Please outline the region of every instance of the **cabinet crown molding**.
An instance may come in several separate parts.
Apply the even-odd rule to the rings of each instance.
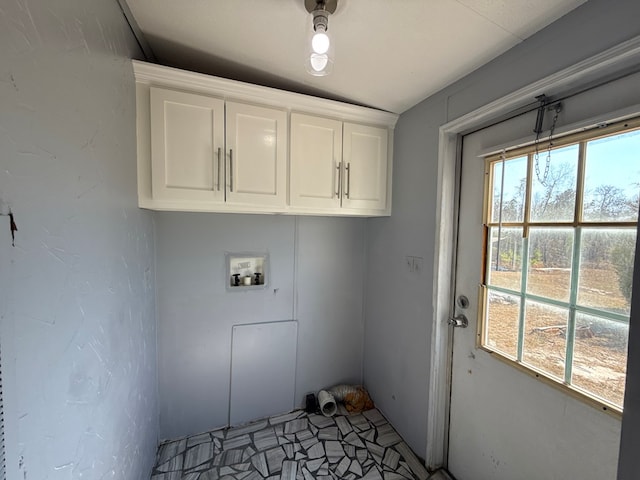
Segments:
[[[132,60],[136,83],[161,86],[201,93],[226,100],[240,99],[262,105],[274,107],[293,112],[312,112],[316,115],[321,115],[346,121],[359,122],[374,125],[385,126],[391,130],[395,128],[399,115],[389,112],[311,96],[222,78],[139,61]]]

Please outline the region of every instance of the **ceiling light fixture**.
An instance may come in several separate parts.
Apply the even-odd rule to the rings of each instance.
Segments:
[[[312,25],[311,38],[309,44],[309,49],[307,53],[306,66],[308,73],[315,76],[325,76],[332,72],[333,64],[333,46],[330,38],[328,34],[328,21],[329,15],[335,12],[337,5],[337,0],[304,0],[305,8],[313,16]]]

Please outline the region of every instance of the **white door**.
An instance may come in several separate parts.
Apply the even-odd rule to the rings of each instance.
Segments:
[[[152,197],[159,200],[175,200],[187,202],[203,202],[207,203],[224,201],[224,101],[216,98],[160,88],[150,87],[151,134]]]
[[[486,350],[479,348],[478,312],[483,269],[483,192],[485,181],[485,160],[478,155],[482,150],[506,140],[521,138],[528,134],[535,119],[534,114],[465,136],[463,140],[455,297],[466,296],[470,305],[466,308],[456,307],[455,315],[464,314],[469,322],[468,328],[453,328],[452,390],[451,394],[448,468],[457,480],[593,479],[615,478],[620,430],[620,418],[587,403],[498,358]],[[548,345],[564,341],[562,331],[540,329],[536,334]],[[514,297],[503,295],[494,297],[493,308],[513,308]],[[514,261],[511,252],[503,252],[503,262]],[[532,327],[524,328],[524,336],[532,335]],[[544,172],[545,152],[539,156]],[[547,268],[543,274],[554,274],[553,268]],[[511,271],[512,265],[508,264],[503,269]],[[529,175],[537,175],[530,166]],[[497,236],[506,236],[506,229]],[[489,244],[497,237],[489,237]],[[487,268],[494,269],[490,261]]]
[[[341,176],[340,168],[342,156],[342,122],[321,117],[291,113],[291,167],[290,172],[291,205],[295,207],[307,207],[315,210],[324,208],[333,209],[340,207],[340,189],[339,184]]]
[[[344,122],[343,129],[343,187],[342,204],[343,208],[358,209],[384,210],[386,206],[388,156],[388,129]]]
[[[285,208],[286,202],[287,158],[287,113],[280,110],[232,102],[226,102],[226,119],[227,189],[226,199],[228,203],[251,205],[266,205]]]

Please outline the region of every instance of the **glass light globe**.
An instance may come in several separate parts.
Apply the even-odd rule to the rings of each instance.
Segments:
[[[312,40],[312,48],[315,53],[320,54],[325,54],[329,50],[330,42],[329,36],[323,32],[318,32],[313,35]]]
[[[328,61],[328,57],[326,54],[322,54],[312,53],[310,57],[310,62],[311,66],[314,71],[319,72],[323,71],[327,65]]]

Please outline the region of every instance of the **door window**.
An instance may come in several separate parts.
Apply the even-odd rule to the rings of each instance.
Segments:
[[[534,145],[487,158],[484,219],[485,228],[484,299],[480,325],[480,346],[536,376],[544,378],[574,393],[597,402],[607,409],[622,411],[626,371],[627,345],[640,187],[640,118],[553,140],[553,144]]]

